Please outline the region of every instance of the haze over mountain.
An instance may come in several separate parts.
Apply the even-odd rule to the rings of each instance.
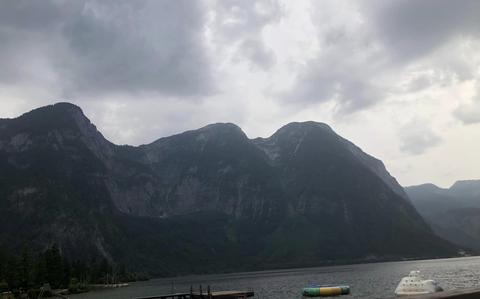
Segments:
[[[440,236],[450,241],[473,249],[480,250],[480,180],[464,180],[455,182],[450,188],[446,189],[440,188],[432,184],[427,184],[416,186],[406,187],[405,189],[417,210]]]
[[[196,272],[213,272],[317,265],[329,263],[423,257],[443,257],[455,255],[459,248],[436,236],[411,204],[404,190],[387,171],[381,161],[370,156],[350,142],[339,136],[326,124],[314,122],[291,123],[281,128],[270,137],[250,139],[235,124],[219,123],[157,140],[149,144],[136,147],[115,145],[104,138],[78,107],[68,103],[60,103],[31,111],[17,118],[0,120],[0,243],[11,251],[27,245],[40,249],[54,243],[59,245],[65,255],[85,259],[98,255],[105,257],[113,263],[120,263],[158,275],[168,275]]]

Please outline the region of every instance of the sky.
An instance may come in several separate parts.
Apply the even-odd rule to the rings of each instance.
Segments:
[[[366,0],[352,1],[336,0],[260,1],[238,0],[136,0],[69,1],[65,0],[0,1],[0,118],[11,118],[38,107],[62,101],[76,103],[104,135],[113,143],[137,145],[148,143],[160,138],[217,122],[231,122],[239,125],[250,138],[267,137],[289,122],[312,120],[327,123],[339,134],[355,143],[366,152],[382,160],[390,172],[403,186],[431,182],[446,188],[456,180],[480,178],[480,0]]]

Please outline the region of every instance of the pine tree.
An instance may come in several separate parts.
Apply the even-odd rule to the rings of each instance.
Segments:
[[[63,286],[61,287],[67,288],[69,285],[71,277],[71,267],[69,262],[68,259],[64,258],[62,262],[63,276],[61,285]]]
[[[24,249],[21,256],[19,267],[19,274],[20,284],[23,289],[26,290],[33,286],[33,267],[31,257],[28,248],[24,248]]]
[[[34,267],[34,277],[35,285],[40,286],[47,282],[47,270],[45,254],[41,253],[37,256]]]
[[[10,257],[7,262],[5,277],[6,275],[6,281],[10,290],[19,289],[21,282],[20,283],[19,267],[19,263],[18,259],[14,256],[10,256]]]
[[[62,284],[63,280],[63,271],[62,258],[59,251],[58,246],[54,245],[45,252],[46,267],[47,271],[47,280],[50,284],[52,288],[60,288]]]
[[[5,275],[7,260],[7,255],[4,249],[0,245],[0,283],[4,281],[5,281]]]

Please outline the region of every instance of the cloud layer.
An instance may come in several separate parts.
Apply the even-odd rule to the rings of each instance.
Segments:
[[[22,0],[2,3],[0,40],[2,40],[2,67],[0,77],[6,80],[22,80],[26,84],[43,84],[48,83],[57,85],[57,90],[63,97],[72,98],[83,96],[97,97],[108,94],[152,92],[167,95],[178,95],[183,97],[204,95],[212,92],[214,84],[204,42],[205,9],[199,2],[183,1],[65,1],[50,0],[39,2]],[[45,79],[45,70],[49,75]]]
[[[167,1],[82,0],[78,1],[53,0],[37,1],[18,0],[0,2],[0,108],[4,117],[12,117],[23,111],[62,99],[80,104],[94,122],[116,143],[148,143],[162,136],[220,121],[237,122],[252,137],[271,134],[273,130],[290,121],[310,120],[325,121],[368,151],[382,158],[406,184],[418,183],[421,177],[441,184],[471,172],[472,162],[454,170],[450,169],[452,164],[463,165],[461,161],[447,161],[434,171],[423,163],[434,163],[441,156],[466,156],[462,149],[480,150],[480,144],[465,144],[477,136],[475,128],[480,122],[480,2],[473,0],[424,0],[304,1],[270,0],[248,1],[237,0]]]

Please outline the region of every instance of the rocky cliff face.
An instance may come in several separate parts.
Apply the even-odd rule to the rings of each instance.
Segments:
[[[265,268],[312,265],[342,261],[374,260],[404,257],[428,257],[453,255],[458,248],[435,236],[410,203],[405,193],[381,162],[333,132],[327,125],[313,122],[287,124],[269,138],[248,139],[239,127],[232,124],[215,124],[169,137],[138,147],[114,145],[104,138],[76,106],[66,103],[36,109],[15,119],[0,120],[0,221],[2,227],[0,240],[10,248],[15,248],[26,242],[42,247],[55,242],[67,253],[77,257],[97,254],[160,274],[175,274],[188,272],[245,270]]]
[[[2,120],[0,128],[0,209],[1,242],[6,246],[18,248],[29,242],[37,247],[44,247],[55,242],[60,242],[65,250],[74,252],[80,257],[86,252],[95,251],[111,259],[109,252],[105,247],[101,227],[105,214],[110,214],[113,207],[104,181],[109,175],[108,166],[113,158],[114,145],[106,141],[76,106],[61,103],[54,106],[44,107],[28,113],[16,119]]]
[[[166,217],[204,211],[218,211],[236,218],[261,219],[276,216],[280,212],[278,203],[283,197],[274,172],[266,162],[266,157],[246,136],[238,127],[232,124],[213,124],[198,130],[186,132],[175,136],[160,139],[151,144],[129,149],[121,154],[125,160],[140,164],[144,170],[134,175],[146,178],[137,180],[142,185],[134,188],[140,192],[148,190],[148,194],[138,197],[132,196],[125,201],[121,193],[126,194],[131,187],[112,193],[114,200],[123,212],[141,215],[147,210],[159,217]],[[137,204],[137,209],[127,204],[127,202]],[[138,209],[138,205],[145,206]]]

